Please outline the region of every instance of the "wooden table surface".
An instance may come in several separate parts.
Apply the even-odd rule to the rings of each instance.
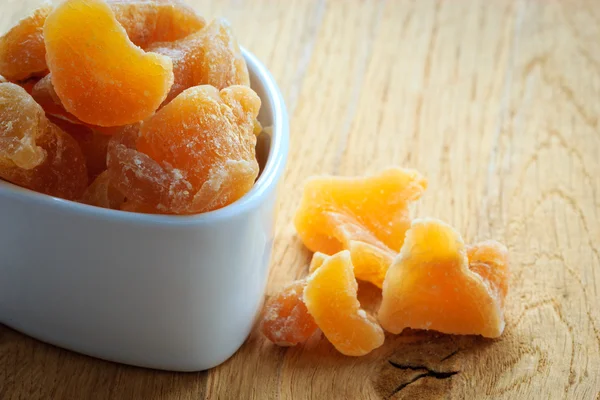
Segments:
[[[38,342],[0,326],[0,399],[373,399],[388,398],[600,399],[600,4],[594,0],[495,0],[409,1],[308,0],[190,1],[205,17],[224,16],[230,20],[242,43],[268,65],[282,88],[291,118],[291,153],[280,202],[280,213],[268,293],[305,273],[309,255],[295,235],[291,221],[304,179],[313,174],[364,174],[394,164],[418,169],[429,178],[429,189],[414,211],[416,215],[439,217],[455,225],[469,241],[494,238],[509,246],[513,273],[506,313],[507,329],[499,340],[411,332],[387,337],[385,346],[362,358],[341,357],[323,337],[313,337],[306,345],[288,349],[274,347],[255,332],[231,359],[211,371],[184,374],[152,371],[100,361]],[[34,0],[3,0],[0,8],[1,31],[35,4]],[[361,298],[373,293],[373,287],[361,286]]]

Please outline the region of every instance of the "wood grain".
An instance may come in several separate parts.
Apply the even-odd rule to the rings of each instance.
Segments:
[[[507,306],[507,329],[498,341],[411,331],[388,337],[384,346],[364,358],[339,356],[323,337],[315,336],[305,345],[289,349],[274,347],[255,332],[233,358],[211,371],[189,374],[158,372],[103,362],[52,347],[0,327],[0,399],[309,399],[494,398],[600,399],[600,100],[600,8],[594,0],[501,0],[411,1],[308,0],[192,1],[193,6],[206,17],[223,16],[231,21],[242,43],[266,63],[282,87],[292,119],[291,155],[281,195],[278,230],[268,293],[272,293],[291,280],[306,273],[309,255],[295,236],[291,222],[303,180],[317,173],[360,174],[394,164],[415,168],[427,175],[431,188],[415,210],[415,214],[437,216],[455,225],[469,241],[492,238],[504,241],[510,249],[513,275]],[[37,4],[32,0],[5,0],[0,7],[0,31]],[[370,307],[376,307],[377,290],[362,284],[359,297]]]

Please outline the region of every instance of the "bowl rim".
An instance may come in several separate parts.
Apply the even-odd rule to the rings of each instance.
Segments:
[[[0,196],[12,198],[38,207],[50,207],[63,212],[68,212],[76,216],[91,217],[116,222],[124,222],[151,225],[172,226],[209,224],[245,213],[259,205],[278,183],[284,171],[287,159],[289,147],[289,122],[285,103],[281,92],[269,70],[265,66],[254,54],[240,46],[241,50],[249,69],[258,81],[262,83],[266,98],[262,98],[263,107],[267,102],[271,110],[273,120],[271,142],[268,159],[262,172],[251,190],[235,202],[217,210],[191,215],[173,215],[147,214],[108,209],[59,198],[33,191],[5,181],[1,181],[0,188]]]

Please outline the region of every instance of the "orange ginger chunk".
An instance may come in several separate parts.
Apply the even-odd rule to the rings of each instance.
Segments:
[[[114,13],[103,0],[68,0],[56,7],[47,18],[44,27],[44,39],[46,47],[46,59],[51,74],[53,87],[66,110],[85,123],[103,126],[119,126],[137,122],[151,116],[165,99],[173,82],[172,61],[167,57],[153,53],[146,53],[130,41],[126,32],[116,19]]]
[[[188,88],[200,85],[211,85],[220,90],[233,85],[250,85],[248,69],[238,44],[227,21],[218,18],[198,32],[180,40],[172,42],[157,43],[149,48],[149,50],[169,57],[173,60],[174,82],[167,99],[169,101]]]
[[[44,5],[36,10],[29,16],[20,21],[4,35],[0,39],[0,74],[7,79],[15,81],[19,80],[23,80],[32,76],[37,76],[44,75],[47,71],[45,56],[46,52],[43,37],[43,26],[46,18],[53,8],[49,5]]]
[[[116,18],[126,31],[130,40],[136,45],[144,49],[155,42],[171,42],[185,37],[202,29],[206,24],[205,20],[199,16],[189,7],[179,0],[112,0],[108,3],[115,14]]]
[[[395,255],[402,245],[405,233],[410,224],[408,205],[419,198],[427,186],[425,178],[416,171],[398,168],[391,168],[372,176],[357,178],[335,177],[312,177],[305,185],[300,207],[294,221],[299,237],[310,250],[331,255],[345,249],[351,253],[357,279],[369,281],[381,288],[385,274]]]
[[[255,119],[260,107],[260,99],[250,88],[243,86],[233,86],[219,91],[211,86],[196,86],[185,91],[142,124],[139,133],[117,136],[109,146],[108,162],[109,173],[116,187],[126,195],[127,199],[167,213],[184,214],[206,212],[223,207],[240,198],[252,188],[259,170],[255,155],[256,138],[253,132]]]
[[[375,319],[366,313],[360,306],[357,296],[358,286],[354,274],[354,269],[349,251],[342,251],[326,259],[320,267],[308,278],[304,292],[304,303],[318,326],[334,347],[344,355],[355,356],[364,355],[381,346],[384,341],[384,332]]]
[[[260,329],[262,333],[272,342],[280,346],[292,346],[305,341],[317,330],[317,326],[313,318],[309,313],[303,301],[303,295],[306,284],[306,280],[300,280],[291,283],[280,292],[269,298],[265,305]]]
[[[11,83],[0,83],[0,177],[15,184],[46,194],[71,200],[80,198],[88,183],[88,176],[84,157],[77,141],[46,118],[43,110],[23,88]]]
[[[473,258],[470,263],[465,245],[459,233],[443,222],[433,219],[414,220],[411,227],[406,234],[406,238],[400,253],[388,271],[383,285],[382,302],[379,312],[379,320],[384,329],[393,333],[399,333],[406,328],[434,330],[444,333],[455,334],[477,334],[493,338],[500,336],[504,328],[503,302],[507,283],[507,273],[506,252],[503,246],[496,244],[476,245],[470,252]]]
[[[306,285],[306,279],[302,279],[291,283],[278,293],[269,298],[265,305],[260,329],[267,339],[276,344],[282,346],[292,346],[305,341],[317,330],[317,326],[313,318],[309,313],[304,303],[303,296],[304,289]],[[309,270],[311,274],[319,268],[329,256],[321,253],[315,253],[312,258]]]

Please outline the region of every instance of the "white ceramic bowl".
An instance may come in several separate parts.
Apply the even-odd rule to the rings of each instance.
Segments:
[[[134,365],[167,370],[190,371],[208,369],[221,363],[231,356],[245,341],[262,304],[274,235],[276,189],[286,163],[289,138],[288,119],[283,99],[270,73],[251,53],[244,51],[254,89],[263,101],[259,119],[264,126],[272,126],[272,137],[261,140],[269,155],[262,172],[253,189],[237,202],[220,210],[195,216],[166,216],[129,213],[98,208],[46,196],[3,182],[0,186],[0,322],[39,340],[99,358]]]

